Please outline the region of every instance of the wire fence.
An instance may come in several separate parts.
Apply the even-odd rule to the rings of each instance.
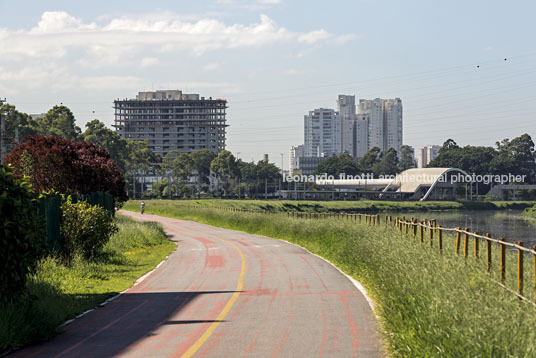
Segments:
[[[419,241],[421,246],[437,247],[437,252],[441,255],[444,251],[444,233],[452,233],[454,255],[468,259],[472,256],[475,260],[484,262],[486,270],[491,274],[494,266],[493,253],[494,247],[498,252],[498,268],[499,274],[498,280],[493,279],[498,285],[522,300],[536,306],[536,245],[531,248],[525,247],[523,240],[515,243],[508,242],[502,237],[494,238],[488,233],[482,235],[467,228],[445,228],[438,225],[436,219],[417,220],[413,218],[386,216],[382,219],[379,214],[363,214],[359,213],[353,214],[341,212],[311,212],[255,210],[222,206],[184,205],[183,208],[198,209],[215,209],[234,212],[273,214],[285,215],[290,218],[319,220],[324,219],[334,219],[367,224],[372,226],[387,225],[394,225],[403,234]],[[506,286],[508,257],[513,255],[507,255],[507,248],[517,253],[515,261],[516,271],[514,275],[516,279],[515,289]],[[530,262],[532,258],[533,274],[533,299],[527,298],[525,287],[525,271],[530,268],[526,266],[526,261]],[[483,243],[483,252],[480,250]]]

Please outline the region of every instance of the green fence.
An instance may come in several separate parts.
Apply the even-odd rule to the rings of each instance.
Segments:
[[[71,195],[72,200],[73,204],[81,201],[85,201],[91,205],[97,205],[109,211],[113,216],[115,211],[114,204],[114,200],[112,195],[108,193],[102,192],[95,192],[88,194],[75,194]]]
[[[41,196],[39,204],[39,212],[44,221],[46,230],[47,248],[50,253],[58,252],[62,249],[62,245],[60,233],[61,215],[61,196],[56,194],[46,194]],[[115,210],[114,205],[114,200],[112,194],[101,192],[95,192],[86,195],[78,194],[71,195],[72,202],[75,203],[82,201],[84,201],[92,205],[98,205],[109,211],[111,215],[114,215]]]
[[[61,250],[60,226],[61,220],[61,196],[54,194],[48,194],[41,196],[39,204],[39,212],[45,224],[47,240],[47,246],[48,252],[57,252]]]

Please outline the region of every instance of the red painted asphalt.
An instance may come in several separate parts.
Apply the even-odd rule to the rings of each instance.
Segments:
[[[179,357],[186,353],[201,357],[310,357],[314,356],[337,357],[379,357],[384,355],[375,318],[365,298],[346,277],[326,262],[298,247],[282,241],[187,221],[121,211],[139,220],[161,222],[173,241],[178,243],[178,249],[157,269],[144,280],[104,307],[98,308],[64,327],[64,332],[49,342],[15,352],[12,357]]]

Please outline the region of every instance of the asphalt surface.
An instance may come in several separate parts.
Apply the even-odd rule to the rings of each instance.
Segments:
[[[165,262],[142,281],[108,304],[87,314],[64,327],[64,332],[48,342],[15,352],[9,357],[187,357],[191,356],[208,357],[311,357],[315,356],[336,357],[384,357],[375,317],[365,298],[351,281],[328,263],[298,247],[282,241],[182,220],[120,211],[138,220],[161,222],[178,248]]]

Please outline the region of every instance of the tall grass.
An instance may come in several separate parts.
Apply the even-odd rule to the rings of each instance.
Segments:
[[[329,219],[325,220],[295,219],[282,214],[239,213],[213,209],[191,209],[169,205],[147,205],[146,210],[150,213],[198,221],[209,224],[287,240],[302,246],[326,258],[363,283],[377,304],[377,309],[392,355],[398,357],[536,357],[536,310],[532,305],[525,303],[493,282],[498,279],[496,247],[493,256],[494,268],[492,273],[487,273],[482,259],[465,258],[454,255],[454,237],[444,236],[444,250],[439,255],[436,241],[431,248],[427,235],[423,245],[411,235],[406,235],[391,225],[370,226],[353,222]],[[515,281],[515,252],[508,252],[507,282],[511,287]],[[528,283],[533,281],[530,261],[526,266],[525,277]],[[481,255],[485,249],[481,244]],[[529,284],[527,291],[533,290]]]
[[[29,278],[25,295],[14,304],[0,308],[0,351],[17,348],[27,344],[49,338],[57,332],[57,327],[65,321],[101,303],[132,285],[136,279],[153,268],[177,246],[166,238],[164,230],[156,223],[142,223],[117,215],[118,233],[114,234],[105,247],[102,255],[93,261],[87,261],[77,258],[71,266],[64,266],[60,260],[49,256],[40,262],[36,273]]]
[[[524,201],[498,201],[492,202],[462,201],[427,201],[423,202],[415,201],[374,201],[370,200],[350,201],[313,201],[241,200],[209,200],[149,200],[145,201],[147,207],[165,207],[170,204],[186,207],[196,205],[196,206],[217,207],[228,207],[252,210],[273,211],[325,212],[370,212],[393,211],[439,211],[446,210],[450,211],[467,210],[475,210],[522,209],[533,206],[536,202]],[[124,208],[128,210],[139,210],[140,201],[131,200],[126,203]]]

